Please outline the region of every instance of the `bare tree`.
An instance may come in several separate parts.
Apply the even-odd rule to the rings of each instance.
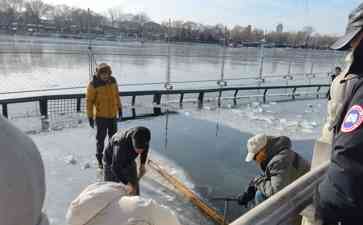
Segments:
[[[89,18],[88,13],[86,10],[78,8],[73,8],[71,14],[71,21],[73,26],[77,26],[78,28],[77,32],[78,31],[87,32],[88,28],[88,20]]]
[[[71,21],[71,16],[72,10],[69,6],[65,5],[56,5],[58,6],[54,6],[50,13],[51,13],[56,26],[58,30],[62,31],[69,30],[70,25]]]
[[[50,5],[45,3],[41,0],[30,0],[25,3],[25,7],[26,11],[25,11],[27,19],[33,23],[35,24],[39,24],[41,19],[41,17],[45,16],[52,8]]]
[[[150,19],[147,15],[146,13],[142,12],[140,13],[139,13],[133,16],[132,21],[140,24],[143,24],[149,21],[150,21]]]
[[[0,23],[4,25],[8,26],[13,22],[14,22],[18,21],[19,17],[20,16],[24,6],[24,1],[22,0],[0,0]]]
[[[111,8],[107,10],[106,17],[110,20],[112,28],[113,27],[114,27],[116,23],[117,22],[121,22],[123,18],[123,14],[124,15],[122,11],[121,7],[113,7],[115,8]]]
[[[231,31],[231,40],[234,42],[241,42],[242,40],[242,34],[244,30],[245,29],[241,26],[237,25],[236,26],[235,25]]]
[[[17,13],[19,13],[23,10],[24,6],[24,0],[0,0],[0,10],[8,10],[10,9]]]

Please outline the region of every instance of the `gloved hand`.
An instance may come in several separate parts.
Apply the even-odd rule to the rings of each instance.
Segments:
[[[89,124],[91,128],[94,128],[94,119],[91,117],[87,118],[89,119]]]
[[[256,187],[254,186],[253,182],[250,182],[250,184],[245,192],[239,195],[238,194],[237,200],[238,198],[238,204],[247,207],[247,206],[250,201],[254,200],[256,191],[257,191]]]
[[[121,121],[122,120],[122,116],[123,112],[122,113],[122,108],[119,108],[118,111],[118,120]]]

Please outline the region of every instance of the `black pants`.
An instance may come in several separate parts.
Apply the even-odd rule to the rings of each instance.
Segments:
[[[117,119],[115,118],[111,119],[105,118],[96,118],[96,125],[97,129],[96,140],[96,150],[97,148],[96,157],[98,161],[98,162],[102,162],[104,146],[104,142],[107,134],[110,139],[117,131]]]
[[[136,195],[140,195],[140,191],[138,178],[136,164],[134,161],[130,166],[127,167],[122,170],[120,175],[126,178],[133,186],[136,190]],[[105,167],[104,174],[104,181],[119,182],[121,182],[113,172],[110,165],[106,165]]]

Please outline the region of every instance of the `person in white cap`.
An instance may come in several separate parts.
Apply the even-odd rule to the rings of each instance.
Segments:
[[[68,225],[151,225],[180,225],[178,218],[170,209],[165,206],[158,204],[156,201],[137,196],[126,196],[127,188],[123,184],[112,182],[100,182],[88,186],[70,205],[67,212],[66,219]]]
[[[261,176],[256,177],[251,181],[247,192],[246,192],[238,196],[239,204],[243,205],[247,205],[248,202],[255,199],[256,205],[260,203],[282,189],[289,184],[305,173],[309,170],[310,164],[297,153],[291,150],[291,142],[289,138],[284,136],[275,137],[262,134],[257,134],[249,139],[247,143],[247,155],[245,159],[246,162],[250,162],[254,160],[260,167],[263,172]]]
[[[0,115],[0,147],[1,151],[0,164],[0,225],[49,225],[47,216],[42,211],[46,190],[45,181],[45,175],[44,168],[40,153],[31,139],[16,128]]]

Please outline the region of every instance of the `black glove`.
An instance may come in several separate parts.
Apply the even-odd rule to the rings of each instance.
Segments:
[[[89,118],[89,124],[91,128],[94,128],[94,119],[90,117]]]
[[[254,200],[256,191],[257,191],[256,187],[252,184],[250,184],[247,189],[243,194],[238,195],[238,204],[243,206],[247,207],[248,203],[253,200]]]
[[[119,114],[118,120],[121,121],[122,119],[122,108],[119,108],[118,111],[118,116]]]

